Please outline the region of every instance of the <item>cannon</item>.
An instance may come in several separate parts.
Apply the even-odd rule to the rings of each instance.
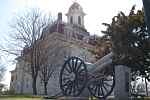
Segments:
[[[65,61],[65,62],[63,65],[61,70],[60,71],[60,79],[59,77],[60,88],[63,94],[63,95],[68,96],[74,96],[72,97],[78,96],[82,93],[85,88],[87,88],[92,96],[96,97],[100,99],[104,99],[111,94],[115,85],[115,79],[114,68],[112,63],[112,59],[113,53],[111,52],[93,64],[86,62],[84,62],[81,58],[75,57],[71,57]]]

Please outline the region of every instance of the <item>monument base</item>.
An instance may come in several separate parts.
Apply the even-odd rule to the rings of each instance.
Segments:
[[[115,86],[114,90],[115,100],[129,100],[130,94],[130,68],[126,66],[122,65],[119,65],[115,66]]]

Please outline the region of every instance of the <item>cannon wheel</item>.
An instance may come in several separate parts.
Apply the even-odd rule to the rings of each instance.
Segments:
[[[59,77],[60,81],[59,79],[60,83],[60,88],[62,91],[63,95],[70,96],[79,96],[85,87],[87,82],[86,83],[87,79],[87,68],[83,60],[77,57],[72,57],[68,59],[64,64],[60,72],[60,79]]]
[[[104,74],[102,75],[97,78],[93,79],[94,80],[90,82],[88,86],[88,89],[91,94],[92,95],[97,98],[102,99],[106,99],[106,97],[110,95],[112,92],[115,85],[115,75],[114,70],[110,73],[112,74]]]

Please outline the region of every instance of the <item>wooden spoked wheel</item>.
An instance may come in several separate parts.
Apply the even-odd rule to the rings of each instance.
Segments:
[[[86,83],[87,79],[87,69],[85,64],[83,60],[77,57],[72,57],[68,59],[64,64],[60,72],[60,89],[61,89],[63,94],[66,96],[79,96],[85,87],[87,82]]]
[[[92,95],[96,97],[97,98],[102,99],[106,99],[106,97],[108,97],[112,92],[115,85],[115,79],[114,75],[115,75],[113,71],[112,74],[107,74],[109,75],[105,74],[99,77],[94,79],[89,83],[88,87],[89,91],[91,94]]]

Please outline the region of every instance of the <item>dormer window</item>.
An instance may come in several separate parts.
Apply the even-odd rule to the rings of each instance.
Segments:
[[[70,19],[70,23],[73,24],[73,16],[71,16]]]
[[[81,18],[82,17],[78,16],[78,24],[81,25]]]

